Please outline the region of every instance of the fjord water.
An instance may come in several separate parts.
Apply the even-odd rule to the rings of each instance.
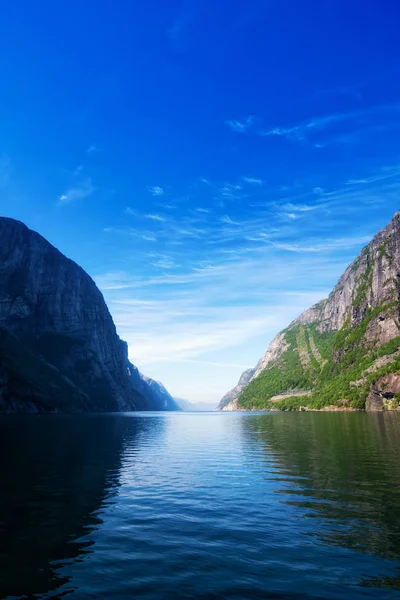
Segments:
[[[283,599],[324,598],[395,598],[400,590],[400,414],[330,413],[133,413],[120,415],[3,417],[0,421],[1,468],[0,523],[0,598],[110,598],[114,599],[259,598]]]

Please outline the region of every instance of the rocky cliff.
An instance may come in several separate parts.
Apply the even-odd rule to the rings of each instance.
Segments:
[[[246,387],[253,377],[261,364],[261,359],[255,367],[247,370],[243,372],[239,380],[237,385],[224,396],[221,400],[218,406],[218,409],[221,410],[237,399],[245,387]],[[231,406],[229,410],[234,410]]]
[[[158,406],[158,410],[181,410],[181,408],[175,400],[169,393],[163,384],[160,382],[145,376],[141,375],[144,385],[146,385],[157,399]]]
[[[127,344],[118,337],[115,326],[101,293],[91,278],[75,263],[64,256],[41,236],[16,220],[0,217],[0,411],[29,411],[33,412],[52,411],[107,411],[179,409],[173,401],[166,402],[128,360]]]
[[[222,399],[219,407],[234,410],[239,408],[312,409],[364,409],[371,410],[398,409],[400,397],[400,325],[399,320],[400,294],[400,214],[398,211],[387,226],[376,235],[344,273],[328,298],[312,307],[303,313],[272,341],[265,355],[259,362],[246,386],[239,385]],[[248,378],[248,370],[242,376],[244,383]]]

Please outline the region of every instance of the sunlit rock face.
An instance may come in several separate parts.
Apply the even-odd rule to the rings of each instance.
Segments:
[[[358,372],[354,381],[350,381],[348,389],[360,388],[358,407],[362,406],[368,410],[398,409],[400,402],[400,371],[397,367],[398,353],[400,346],[399,301],[400,279],[400,214],[398,211],[386,227],[379,231],[351,265],[346,270],[327,299],[320,302],[303,313],[272,341],[265,354],[256,367],[245,372],[236,387],[223,397],[219,407],[234,410],[241,406],[240,397],[247,389],[247,409],[251,405],[250,390],[254,381],[262,375],[265,381],[263,391],[266,404],[278,393],[298,398],[305,389],[311,392],[322,388],[321,380],[326,377],[326,364],[333,363],[338,365],[337,376],[347,376],[351,367]],[[291,380],[291,389],[285,388],[289,353],[293,364],[293,351],[302,369],[298,390]],[[282,371],[282,389],[272,389],[266,373],[275,367]],[[329,355],[323,358],[315,340],[318,334],[329,334]],[[334,400],[341,403],[344,409],[349,407],[349,399],[345,396]],[[260,380],[257,385],[252,386],[260,392]]]

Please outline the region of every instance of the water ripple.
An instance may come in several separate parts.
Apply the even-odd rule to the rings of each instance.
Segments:
[[[0,419],[1,457],[0,472],[3,492],[0,497],[0,598],[50,598],[159,599],[219,598],[249,599],[394,599],[400,588],[399,560],[400,554],[400,414],[369,415],[361,414],[270,413],[258,414],[133,414],[117,415]]]

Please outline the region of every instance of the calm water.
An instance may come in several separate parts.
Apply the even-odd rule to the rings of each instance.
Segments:
[[[275,599],[398,598],[400,589],[400,414],[271,413],[139,414],[135,415],[9,417],[0,419],[0,598],[26,598],[183,599],[190,598]]]

